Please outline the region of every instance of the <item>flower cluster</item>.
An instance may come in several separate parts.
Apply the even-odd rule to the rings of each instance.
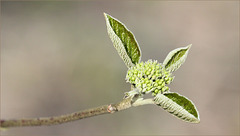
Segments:
[[[127,73],[126,78],[127,82],[131,83],[134,87],[138,88],[141,94],[142,93],[143,94],[152,92],[152,95],[155,96],[159,93],[161,93],[165,92],[169,90],[169,86],[165,86],[169,84],[173,81],[174,77],[173,78],[172,74],[165,70],[165,69],[162,64],[157,62],[156,60],[152,61],[153,60],[149,60],[146,62],[142,62],[137,64],[133,67],[130,68]]]

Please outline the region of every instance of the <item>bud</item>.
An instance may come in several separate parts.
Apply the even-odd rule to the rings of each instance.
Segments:
[[[153,60],[149,60],[146,62],[142,62],[137,64],[129,69],[126,76],[126,81],[130,83],[140,90],[140,93],[144,94],[147,93],[152,92],[152,95],[157,95],[158,93],[162,93],[169,90],[169,87],[165,86],[166,85],[170,84],[173,80],[172,74],[164,68],[162,64],[157,62],[156,60],[152,61]]]

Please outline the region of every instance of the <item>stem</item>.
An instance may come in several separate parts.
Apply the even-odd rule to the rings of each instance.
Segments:
[[[149,104],[154,104],[156,103],[152,100],[154,99],[140,99],[142,100],[138,100],[131,105],[135,107]]]
[[[124,99],[120,102],[116,104],[112,104],[100,106],[95,108],[89,109],[82,111],[76,112],[69,114],[59,116],[49,117],[36,118],[22,119],[2,120],[0,122],[0,128],[16,127],[33,126],[38,126],[55,125],[69,122],[79,120],[85,118],[91,117],[104,114],[115,113],[115,112],[127,109],[133,106],[135,107],[138,106],[149,104],[154,104],[154,101],[151,99],[145,99],[145,100],[141,98],[137,99],[133,102],[133,97]]]
[[[5,127],[15,127],[32,126],[38,126],[49,125],[53,125],[60,124],[72,121],[81,119],[98,115],[109,113],[107,110],[108,105],[104,105],[104,106],[97,107],[95,108],[82,111],[76,112],[69,114],[59,116],[51,117],[34,118],[26,119],[1,120],[1,122],[0,126],[4,128]]]

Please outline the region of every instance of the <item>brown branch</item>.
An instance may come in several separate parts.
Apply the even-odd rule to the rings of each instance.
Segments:
[[[124,99],[120,102],[116,104],[105,105],[90,109],[89,109],[82,111],[76,112],[69,114],[59,116],[49,117],[36,118],[22,119],[5,120],[1,120],[0,124],[0,128],[17,127],[32,126],[36,126],[55,125],[65,123],[78,120],[85,118],[91,117],[104,114],[115,113],[115,112],[127,109],[133,106],[138,106],[148,104],[154,104],[153,100],[151,99],[145,99],[140,98],[133,101],[133,96],[132,98],[128,98]]]

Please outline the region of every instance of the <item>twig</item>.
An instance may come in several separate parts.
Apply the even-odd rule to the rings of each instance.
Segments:
[[[124,99],[120,102],[116,104],[112,104],[100,106],[95,108],[89,109],[82,111],[76,112],[69,114],[59,116],[49,117],[36,118],[22,119],[2,120],[1,120],[0,124],[0,128],[18,127],[31,126],[38,126],[55,125],[69,122],[79,120],[85,118],[91,117],[104,114],[115,113],[115,112],[127,109],[133,106],[139,106],[149,104],[154,104],[154,101],[151,99],[146,99],[138,98],[134,97],[136,100],[133,101],[133,96],[131,99],[130,97]]]

